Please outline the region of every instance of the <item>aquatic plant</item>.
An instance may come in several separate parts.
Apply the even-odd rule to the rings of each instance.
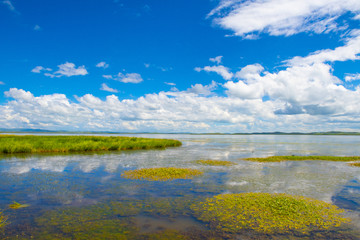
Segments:
[[[207,222],[212,226],[219,230],[234,233],[240,232],[245,229],[267,234],[297,232],[304,234],[314,230],[326,230],[333,227],[338,227],[343,223],[351,221],[342,215],[343,211],[335,206],[325,202],[309,198],[284,194],[256,193],[241,193],[239,194],[225,194],[206,199],[207,201],[196,203],[191,207],[198,219]]]
[[[236,164],[230,161],[216,160],[197,160],[196,163],[204,165],[215,166],[229,166],[234,165]]]
[[[162,167],[164,168],[146,168],[126,171],[121,175],[122,177],[130,179],[138,179],[152,181],[165,181],[177,179],[190,179],[196,176],[202,175],[204,173],[202,172],[194,169],[184,168],[166,167]]]
[[[5,215],[4,216],[2,212],[0,212],[0,229],[1,229],[5,226],[7,225],[7,217]]]
[[[33,153],[56,152],[75,152],[98,151],[109,151],[130,150],[153,149],[163,149],[167,147],[174,147],[181,146],[181,142],[176,140],[166,139],[153,139],[147,138],[125,137],[118,137],[88,136],[41,136],[27,135],[23,136],[15,135],[0,135],[0,153],[6,154],[19,153]]]
[[[13,203],[11,204],[9,204],[9,208],[13,209],[17,209],[29,207],[31,205],[27,204],[21,204],[17,202],[13,201]]]
[[[350,166],[359,167],[360,167],[360,162],[355,162],[353,163],[349,163]]]
[[[360,156],[351,156],[347,157],[335,156],[269,156],[271,157],[257,158],[246,158],[241,160],[243,160],[261,162],[272,162],[289,161],[293,161],[312,160],[333,161],[353,161],[360,160]]]

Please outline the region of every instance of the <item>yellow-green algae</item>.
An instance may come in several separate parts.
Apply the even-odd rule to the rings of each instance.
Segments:
[[[190,239],[186,236],[175,230],[173,230],[169,229],[171,230],[166,230],[154,233],[152,233],[146,234],[146,238],[144,239],[151,240],[188,240]]]
[[[204,173],[200,171],[195,169],[183,168],[168,167],[164,167],[162,168],[145,168],[133,170],[125,171],[121,176],[125,178],[132,179],[136,179],[152,181],[165,181],[177,179],[191,179],[196,176],[202,175]]]
[[[5,215],[4,216],[2,212],[0,212],[0,229],[7,225],[7,217]]]
[[[191,207],[198,219],[207,222],[212,226],[219,230],[234,233],[240,232],[245,229],[248,230],[253,230],[260,233],[271,234],[297,232],[303,234],[308,233],[313,230],[327,230],[334,227],[339,227],[342,223],[346,223],[351,220],[342,215],[343,211],[334,205],[321,201],[309,198],[284,194],[256,193],[241,193],[239,194],[225,194],[206,199],[204,202],[196,203]]]
[[[271,162],[290,161],[294,161],[313,160],[332,161],[353,161],[360,160],[360,156],[350,156],[346,157],[336,156],[269,156],[271,157],[257,158],[246,158],[242,160],[261,162]]]
[[[197,160],[196,163],[204,165],[215,166],[231,166],[236,164],[230,161],[216,160]]]
[[[59,153],[72,152],[106,151],[132,150],[149,149],[163,149],[167,147],[174,147],[181,146],[181,142],[177,140],[128,137],[117,137],[113,136],[109,137],[99,136],[42,136],[26,135],[22,136],[16,135],[0,135],[0,153],[6,154],[21,153],[46,153],[55,152]]]
[[[15,201],[14,200],[12,204],[9,204],[9,208],[13,209],[17,209],[29,207],[31,205],[27,204],[21,204]]]
[[[360,162],[357,162],[353,163],[349,163],[350,166],[359,167],[360,167]]]

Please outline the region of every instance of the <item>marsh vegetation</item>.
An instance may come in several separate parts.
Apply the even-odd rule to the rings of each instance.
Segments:
[[[195,162],[202,165],[215,166],[230,166],[235,165],[235,163],[230,161],[220,160],[198,160]]]
[[[113,137],[93,136],[45,136],[23,135],[0,135],[0,153],[6,154],[21,153],[36,153],[59,152],[63,153],[66,152],[78,152],[101,151],[139,150],[148,149],[163,149],[169,147],[176,147],[181,146],[181,142],[176,140],[166,139],[154,139],[130,137],[119,137],[111,136]]]
[[[167,181],[177,179],[191,179],[197,176],[199,176],[203,174],[204,173],[200,171],[195,169],[183,168],[168,167],[166,168],[148,168],[132,170],[125,171],[121,176],[125,178],[132,179],[136,179],[152,181]]]
[[[264,162],[271,162],[290,161],[301,161],[312,160],[331,161],[355,161],[360,160],[360,156],[350,156],[346,157],[342,156],[296,156],[292,155],[290,156],[274,156],[259,158],[244,158],[243,160],[249,161]]]

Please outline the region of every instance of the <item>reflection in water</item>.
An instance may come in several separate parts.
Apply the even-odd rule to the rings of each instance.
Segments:
[[[183,147],[161,150],[113,152],[108,153],[49,155],[36,155],[3,157],[0,163],[0,195],[0,206],[12,221],[3,236],[23,234],[30,238],[35,230],[47,228],[46,214],[52,211],[61,211],[64,207],[85,208],[104,204],[110,200],[121,202],[125,199],[133,201],[144,201],[150,198],[159,201],[164,198],[174,199],[182,197],[195,202],[198,197],[204,198],[223,193],[256,192],[285,193],[310,197],[334,203],[343,208],[353,210],[349,213],[354,219],[359,216],[360,196],[360,168],[352,167],[342,162],[310,161],[300,161],[273,163],[264,163],[248,162],[240,159],[247,157],[264,157],[272,155],[330,155],[349,156],[360,155],[360,137],[354,136],[256,136],[147,135],[135,135],[141,137],[174,138],[183,141]],[[213,233],[201,223],[194,220],[191,215],[182,213],[174,217],[168,217],[177,211],[172,204],[166,211],[160,212],[156,215],[145,210],[139,215],[133,215],[131,220],[125,221],[115,216],[117,222],[126,229],[134,229],[145,239],[149,239],[142,235],[169,229],[180,232],[193,226],[193,232],[201,233],[202,239],[211,238],[227,238],[220,233]],[[167,182],[152,182],[123,179],[120,174],[125,170],[149,167],[186,167],[203,170],[206,174],[193,180],[178,180]],[[235,166],[206,166],[195,163],[200,159],[226,160],[234,162]],[[29,209],[12,212],[6,206],[13,201],[30,203]],[[104,218],[102,224],[96,226],[102,229],[106,227],[112,229],[113,225],[108,218]],[[43,221],[42,226],[34,220],[40,217]],[[85,231],[85,225],[75,231]],[[170,232],[171,237],[179,233]],[[355,225],[355,229],[359,230],[360,226]],[[175,224],[183,227],[174,228]],[[163,209],[158,206],[153,209]],[[129,226],[129,221],[135,225]]]

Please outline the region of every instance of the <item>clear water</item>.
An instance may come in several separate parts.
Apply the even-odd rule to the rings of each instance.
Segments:
[[[349,215],[353,220],[345,232],[334,232],[318,239],[360,239],[360,168],[350,166],[343,162],[311,161],[294,161],[275,163],[257,163],[240,160],[247,157],[263,157],[275,155],[317,155],[356,156],[360,155],[360,136],[255,135],[150,135],[143,134],[134,136],[156,138],[173,138],[182,141],[182,147],[163,150],[112,152],[108,153],[52,155],[30,155],[2,156],[0,163],[0,208],[8,218],[8,224],[1,233],[0,237],[6,239],[176,239],[175,235],[179,233],[185,235],[190,239],[252,239],[296,239],[316,239],[318,235],[306,236],[272,236],[246,232],[236,235],[214,232],[207,224],[196,220],[192,215],[189,206],[192,202],[223,193],[260,192],[285,193],[310,197],[332,203],[347,210]],[[192,180],[179,180],[164,182],[154,182],[124,179],[120,175],[126,170],[149,167],[187,167],[203,170],[205,174]],[[201,166],[194,162],[200,159],[227,160],[237,164],[229,167]],[[15,210],[7,207],[14,201],[31,205],[29,207]]]

